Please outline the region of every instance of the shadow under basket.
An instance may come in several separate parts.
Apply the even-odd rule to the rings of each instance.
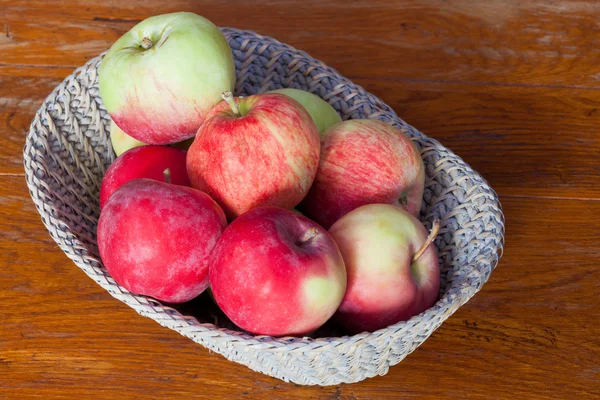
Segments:
[[[357,382],[373,376],[386,374],[390,366],[397,364],[420,345],[450,316],[482,287],[497,264],[503,249],[504,219],[497,195],[482,177],[451,151],[401,120],[390,107],[328,66],[304,53],[270,38],[252,32],[223,28],[234,54],[237,79],[235,95],[249,95],[285,87],[299,88],[316,94],[333,106],[344,119],[370,118],[390,123],[404,130],[419,148],[426,167],[426,182],[420,219],[429,230],[435,217],[441,219],[441,230],[435,242],[440,259],[441,273],[440,299],[432,308],[408,320],[371,333],[345,335],[334,327],[326,326],[313,337],[295,338],[277,338],[251,335],[236,328],[213,308],[206,293],[190,303],[175,309],[145,296],[133,295],[115,282],[103,267],[96,243],[96,230],[99,213],[99,189],[103,175],[115,157],[109,137],[110,118],[99,95],[97,70],[103,55],[93,59],[70,75],[48,96],[32,121],[24,149],[24,165],[30,194],[51,236],[74,263],[114,297],[128,305],[140,314],[176,331],[228,359],[270,376],[304,385],[328,385]]]

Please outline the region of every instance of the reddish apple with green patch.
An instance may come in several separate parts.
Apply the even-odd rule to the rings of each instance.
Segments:
[[[398,322],[407,320],[433,306],[437,300],[440,286],[440,272],[437,252],[433,243],[439,227],[439,221],[435,221],[430,235],[419,220],[402,208],[387,204],[370,204],[358,208],[345,215],[328,230],[340,248],[347,269],[348,281],[347,290],[335,318],[351,333],[366,331],[372,332]]]
[[[260,207],[243,214],[232,222],[222,234],[213,252],[209,272],[210,285],[216,302],[227,316],[239,327],[252,333],[272,336],[301,335],[314,331],[326,322],[334,313],[340,304],[346,290],[346,271],[340,251],[330,235],[325,229],[307,218],[291,211],[275,207]]]
[[[322,134],[320,162],[314,184],[298,208],[327,229],[346,213],[366,204],[385,203],[400,206],[415,216],[419,215],[424,190],[425,170],[421,156],[415,144],[399,129],[391,125],[375,120],[360,119],[345,121],[332,126]]]
[[[223,94],[225,100],[213,108],[198,133],[188,152],[187,169],[193,187],[206,192],[218,202],[229,218],[233,219],[247,211],[260,206],[275,206],[288,209],[295,207],[306,195],[314,179],[318,167],[320,147],[319,134],[316,126],[309,114],[298,102],[283,94],[264,94],[234,98],[227,92]]]

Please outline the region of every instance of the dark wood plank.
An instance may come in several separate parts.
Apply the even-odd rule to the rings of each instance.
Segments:
[[[439,140],[463,158],[482,174],[501,195],[583,198],[600,198],[600,166],[598,162],[600,143],[600,91],[593,90],[493,85],[419,83],[358,79],[356,82],[384,100],[404,119],[428,135]],[[4,145],[0,147],[0,173],[23,173],[21,150],[33,115],[44,99],[60,81],[53,78],[0,77],[0,130],[4,131]]]
[[[600,272],[597,267],[600,221],[592,217],[600,212],[600,202],[503,198],[508,228],[505,254],[492,278],[476,296],[445,323],[425,344],[385,375],[354,384],[329,387],[301,387],[276,380],[230,362],[148,319],[141,317],[106,293],[64,256],[47,234],[31,201],[22,177],[0,177],[0,288],[1,319],[0,342],[0,394],[10,398],[138,398],[146,393],[150,398],[354,399],[414,398],[433,399],[445,398],[498,399],[530,398],[543,399],[592,398],[599,396],[600,316],[597,312],[597,295],[600,291]]]
[[[183,0],[168,1],[150,0],[127,2],[112,0],[99,2],[90,0],[64,1],[36,1],[4,0],[3,5],[5,16],[3,33],[0,37],[1,65],[39,73],[41,67],[77,66],[106,49],[121,35],[137,22],[151,15],[184,10],[200,13],[219,25],[254,30],[304,50],[351,77],[402,78],[416,80],[495,82],[508,84],[600,87],[600,53],[598,49],[600,4],[593,0],[572,1],[514,0],[488,2],[429,0],[412,0],[392,3],[384,0],[342,2],[331,0],[311,0],[269,1],[258,12],[254,3],[240,0],[210,0],[199,3]]]

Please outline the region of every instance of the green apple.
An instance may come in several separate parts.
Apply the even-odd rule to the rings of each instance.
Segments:
[[[110,129],[110,137],[113,149],[117,157],[126,151],[132,148],[146,145],[146,143],[140,141],[130,136],[117,126],[115,122],[111,120]]]
[[[331,126],[342,121],[342,119],[334,108],[324,100],[318,96],[306,91],[292,88],[284,88],[271,91],[271,93],[279,93],[284,94],[292,98],[301,104],[307,111],[317,126],[318,130],[320,134]]]
[[[232,51],[220,29],[207,19],[193,13],[181,12],[150,17],[139,23],[114,43],[102,61],[99,70],[99,91],[107,111],[122,130],[139,141],[150,144],[169,144],[182,141],[195,135],[209,110],[221,100],[221,93],[225,90],[233,90],[235,83],[235,69]]]
[[[110,137],[113,149],[117,157],[128,150],[132,148],[147,145],[147,143],[142,142],[132,137],[119,128],[114,121],[111,121],[110,130]],[[189,149],[194,139],[194,137],[173,144],[171,144],[171,147],[177,148],[185,150]]]

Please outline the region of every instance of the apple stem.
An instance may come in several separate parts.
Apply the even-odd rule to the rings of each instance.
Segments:
[[[417,252],[412,258],[411,260],[411,264],[415,263],[427,249],[429,246],[435,239],[439,231],[440,227],[440,221],[441,220],[438,219],[434,220],[432,228],[425,242]]]
[[[315,227],[311,227],[301,236],[298,243],[301,244],[305,243],[319,234],[319,230]]]
[[[241,116],[241,114],[238,106],[234,99],[233,94],[229,91],[226,91],[222,92],[222,97],[229,105],[231,109],[236,116]]]
[[[171,173],[169,168],[166,168],[163,172],[164,179],[167,184],[171,184]]]
[[[146,50],[150,49],[154,45],[151,39],[147,37],[144,37],[141,42],[140,45]]]

